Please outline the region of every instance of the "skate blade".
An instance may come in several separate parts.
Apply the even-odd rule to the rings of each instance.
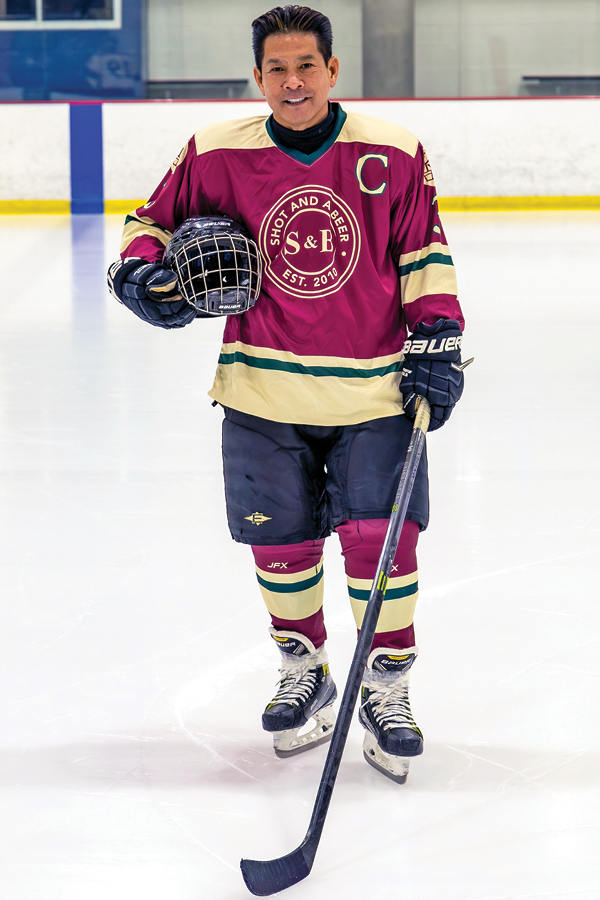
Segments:
[[[404,757],[397,757],[383,752],[379,747],[374,736],[370,732],[366,732],[363,744],[363,755],[367,763],[397,784],[405,784],[409,770],[409,759]]]
[[[275,755],[280,758],[286,758],[292,756],[328,742],[332,739],[336,716],[333,707],[329,706],[318,711],[305,725],[300,728],[273,733],[273,743]]]

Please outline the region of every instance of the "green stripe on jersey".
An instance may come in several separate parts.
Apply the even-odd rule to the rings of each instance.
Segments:
[[[148,228],[155,228],[161,231],[166,234],[170,235],[172,233],[165,227],[164,227],[152,220],[151,222],[144,222],[136,216],[128,214],[125,219],[125,226],[131,222],[137,222],[141,225]]]
[[[400,275],[403,276],[410,274],[412,272],[420,270],[431,264],[439,264],[452,266],[453,262],[450,255],[439,253],[431,253],[424,257],[413,261],[413,262],[400,266]]]
[[[319,377],[330,376],[345,378],[365,378],[380,377],[392,373],[400,371],[403,364],[400,360],[386,366],[370,369],[358,369],[347,367],[306,366],[302,364],[275,359],[252,356],[239,351],[232,353],[221,353],[219,357],[219,365],[232,365],[236,363],[242,363],[253,368],[276,370]]]

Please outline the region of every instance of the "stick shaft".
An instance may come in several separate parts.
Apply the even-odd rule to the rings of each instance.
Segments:
[[[421,398],[384,542],[343,696],[307,833],[302,843],[291,853],[273,860],[263,861],[242,859],[241,868],[245,883],[252,893],[259,896],[268,896],[299,882],[309,875],[313,864],[334,787],[362,678],[387,585],[425,440],[430,412],[428,402]]]
[[[421,399],[392,510],[385,538],[350,669],[315,803],[303,850],[308,866],[312,865],[327,813],[362,679],[385,593],[425,441],[430,415],[428,402]]]

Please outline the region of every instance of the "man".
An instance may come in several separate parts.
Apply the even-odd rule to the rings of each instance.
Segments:
[[[181,298],[174,273],[160,264],[171,233],[189,217],[222,214],[240,223],[259,245],[265,268],[261,294],[251,310],[226,320],[223,347],[210,396],[224,408],[223,453],[228,519],[233,539],[252,546],[260,589],[271,617],[271,633],[282,653],[281,686],[263,714],[263,728],[272,734],[277,755],[288,756],[331,738],[336,690],[327,663],[323,609],[323,541],[335,528],[341,541],[353,614],[360,627],[410,436],[417,395],[426,395],[433,409],[430,431],[444,424],[461,393],[460,338],[463,324],[452,263],[439,218],[433,179],[426,154],[416,138],[400,127],[341,109],[327,98],[338,77],[339,62],[332,54],[331,24],[324,15],[305,6],[276,7],[253,21],[254,77],[273,114],[217,124],[199,131],[183,149],[147,204],[126,218],[121,260],[111,268],[108,280],[115,295],[141,317],[163,327],[179,327],[193,320],[196,311]],[[427,462],[422,458],[362,686],[359,718],[366,730],[364,752],[368,762],[398,783],[405,781],[409,758],[423,753],[423,737],[410,712],[407,674],[416,657],[413,614],[418,593],[416,543],[428,522]]]

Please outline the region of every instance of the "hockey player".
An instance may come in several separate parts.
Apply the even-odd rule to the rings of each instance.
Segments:
[[[323,608],[323,543],[335,529],[341,542],[353,615],[360,628],[410,436],[417,395],[426,395],[432,407],[431,431],[445,424],[462,392],[464,378],[458,367],[463,319],[457,299],[454,269],[438,213],[435,186],[427,156],[418,139],[401,127],[345,110],[327,99],[339,72],[328,18],[303,6],[274,7],[253,22],[254,77],[273,114],[211,125],[192,136],[146,204],[126,217],[120,261],[111,267],[109,279],[113,293],[140,317],[162,327],[181,327],[193,320],[197,311],[182,298],[174,272],[162,264],[164,250],[174,230],[190,217],[226,216],[238,223],[258,243],[264,266],[263,286],[255,305],[242,315],[228,316],[211,397],[224,408],[223,455],[228,520],[233,540],[252,545],[259,585],[271,618],[270,631],[282,654],[280,687],[263,714],[262,727],[273,734],[275,753],[285,757],[331,738],[336,690],[327,662]],[[359,719],[366,730],[364,752],[368,762],[396,781],[405,781],[408,759],[423,752],[423,738],[409,707],[408,674],[417,655],[412,617],[418,594],[416,543],[429,521],[427,463],[422,457],[363,681]]]

